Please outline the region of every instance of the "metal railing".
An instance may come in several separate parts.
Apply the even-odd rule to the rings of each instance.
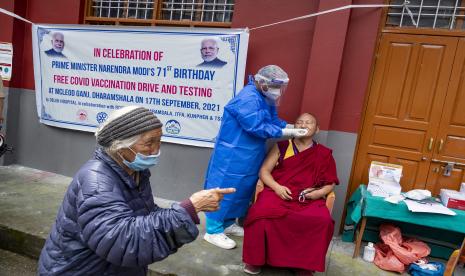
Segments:
[[[452,29],[463,28],[457,24],[458,20],[462,21],[465,16],[465,7],[462,0],[411,0],[407,1],[403,0],[393,0],[389,3],[396,6],[391,7],[388,9],[386,26],[403,27],[428,28],[439,29]]]
[[[102,18],[130,18],[148,20],[152,19],[173,20],[182,20],[206,22],[231,22],[234,8],[234,0],[162,0],[159,13],[156,10],[158,5],[156,0],[92,0],[91,9],[91,16]],[[158,18],[154,18],[155,14],[160,14]]]

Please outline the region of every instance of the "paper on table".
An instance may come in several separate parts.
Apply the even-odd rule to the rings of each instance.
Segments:
[[[402,194],[398,195],[394,195],[389,197],[384,198],[384,201],[391,202],[389,203],[397,204],[402,201],[406,199],[405,198]]]
[[[420,212],[433,213],[456,216],[456,213],[439,203],[421,203],[411,200],[405,199],[407,200],[404,200],[410,212]]]
[[[369,173],[369,180],[367,190],[369,192],[374,196],[383,197],[388,197],[394,195],[399,195],[401,192],[401,187],[399,183],[402,175],[402,166],[393,164],[377,162],[378,161],[372,161],[370,166]]]

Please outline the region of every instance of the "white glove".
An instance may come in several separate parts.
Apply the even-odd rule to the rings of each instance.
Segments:
[[[294,124],[286,124],[285,128],[287,129],[291,129],[295,128]]]
[[[305,136],[308,132],[308,130],[306,129],[293,129],[285,128],[281,130],[283,131],[282,132],[283,136],[300,137],[301,137]]]

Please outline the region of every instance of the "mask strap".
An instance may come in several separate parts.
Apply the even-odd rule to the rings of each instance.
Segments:
[[[127,162],[130,162],[124,158],[120,153],[119,150],[117,153],[121,159]],[[128,149],[132,151],[136,156],[137,154],[131,147],[127,147]]]

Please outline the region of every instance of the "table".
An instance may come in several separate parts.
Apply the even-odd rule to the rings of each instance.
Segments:
[[[452,234],[459,235],[463,241],[456,243],[458,249],[465,241],[465,211],[453,209],[457,214],[456,216],[450,216],[438,214],[424,213],[414,213],[409,211],[405,203],[393,204],[386,201],[382,198],[372,196],[366,189],[366,185],[360,185],[349,201],[353,203],[350,213],[348,208],[348,212],[346,222],[352,220],[357,224],[361,220],[360,227],[356,239],[356,245],[354,251],[353,258],[359,256],[361,243],[368,219],[378,219],[404,223],[415,226],[414,229],[420,229],[425,226],[426,232],[433,232],[428,229],[438,229],[440,237],[446,239]]]

